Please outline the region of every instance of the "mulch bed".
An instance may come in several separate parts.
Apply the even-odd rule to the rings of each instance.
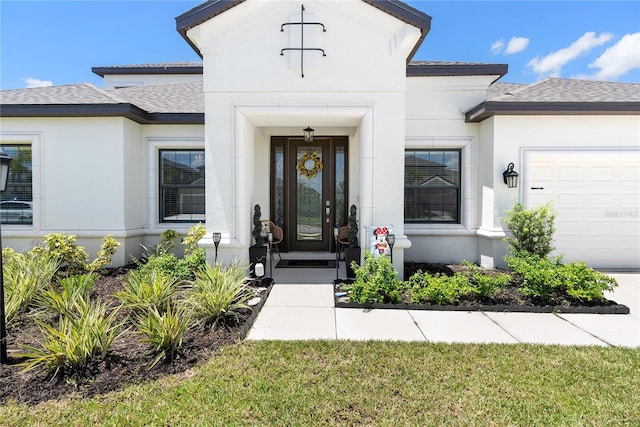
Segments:
[[[516,284],[510,283],[493,296],[488,298],[480,298],[473,294],[466,294],[457,305],[419,304],[412,303],[408,294],[403,295],[403,303],[395,304],[374,303],[370,304],[361,304],[348,301],[348,296],[336,296],[334,306],[342,308],[393,309],[456,311],[520,312],[545,313],[581,313],[604,314],[629,314],[629,308],[610,300],[590,303],[574,299],[564,294],[558,293],[552,295],[550,299],[545,301],[523,295]],[[406,263],[404,277],[408,278],[419,270],[433,274],[440,274],[450,276],[457,272],[463,272],[467,269],[459,264],[450,264]],[[499,269],[485,269],[485,273],[495,275],[507,272]],[[339,281],[336,285],[336,291],[338,295],[342,292],[342,285]]]
[[[249,310],[244,311],[236,322],[211,329],[206,329],[201,327],[189,329],[185,335],[180,354],[173,363],[165,363],[161,362],[150,368],[156,356],[151,353],[149,345],[141,341],[140,337],[132,331],[125,333],[114,342],[105,361],[93,361],[89,366],[86,376],[80,380],[48,375],[45,370],[37,369],[22,373],[22,367],[15,365],[21,361],[11,355],[22,351],[21,345],[39,346],[38,342],[42,336],[39,328],[29,316],[22,316],[23,322],[12,324],[7,327],[7,344],[10,365],[0,365],[0,404],[8,399],[24,404],[33,405],[46,401],[70,397],[89,398],[119,389],[128,384],[148,382],[168,375],[182,373],[213,356],[221,348],[227,345],[237,343],[245,337],[271,288],[259,287],[252,287],[260,301]],[[115,308],[119,304],[112,294],[121,289],[128,268],[113,269],[99,278],[91,292],[91,297],[105,301]]]

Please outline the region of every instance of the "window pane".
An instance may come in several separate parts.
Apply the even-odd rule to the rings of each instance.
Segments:
[[[405,155],[405,221],[409,223],[413,222],[422,223],[459,223],[460,197],[460,151],[454,150],[406,150]]]
[[[0,222],[4,224],[33,224],[33,213],[32,172],[32,149],[30,145],[4,145],[1,147],[12,159],[12,161],[6,190],[2,195],[0,201]]]
[[[205,201],[204,180],[205,176],[204,159],[204,150],[161,150],[160,155],[160,213],[162,222],[192,222],[205,221]]]

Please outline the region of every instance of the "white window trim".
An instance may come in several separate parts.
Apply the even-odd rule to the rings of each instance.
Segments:
[[[441,224],[433,223],[427,224],[405,223],[404,228],[407,235],[421,236],[434,235],[472,235],[475,233],[472,229],[472,212],[473,176],[472,172],[473,156],[473,137],[409,137],[405,139],[405,150],[426,150],[431,149],[444,150],[448,149],[453,150],[460,150],[462,159],[461,181],[460,224]]]
[[[43,187],[42,178],[42,148],[43,132],[31,131],[23,132],[0,132],[0,145],[5,144],[9,144],[18,145],[16,144],[30,145],[32,152],[32,184],[33,206],[33,213],[32,224],[2,224],[3,232],[6,230],[7,237],[12,237],[12,230],[33,230],[38,231],[42,229],[42,219],[43,195],[42,191]]]
[[[169,229],[176,230],[188,230],[196,223],[166,223],[160,222],[159,201],[159,188],[160,184],[159,179],[159,152],[162,150],[191,150],[195,149],[200,150],[205,150],[204,138],[200,137],[168,138],[163,138],[151,137],[146,139],[147,144],[147,156],[146,160],[147,168],[147,217],[147,222],[149,225],[149,232],[158,234]]]

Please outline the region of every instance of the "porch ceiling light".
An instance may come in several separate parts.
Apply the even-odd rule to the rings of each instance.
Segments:
[[[515,171],[513,170],[514,168],[514,163],[509,163],[508,167],[506,168],[508,169],[503,172],[503,179],[508,188],[517,188],[518,182],[518,178],[519,174]]]
[[[308,143],[312,143],[314,138],[314,129],[313,129],[308,126],[306,127],[308,128],[303,129],[304,135],[304,141]]]

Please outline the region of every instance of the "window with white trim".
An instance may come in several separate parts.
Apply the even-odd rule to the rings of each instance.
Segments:
[[[404,207],[405,223],[448,223],[459,224],[461,216],[461,150],[407,149],[405,153]]]
[[[164,149],[159,151],[159,206],[160,222],[165,223],[179,222],[184,223],[205,222],[205,174],[204,149]]]
[[[3,224],[33,224],[33,220],[32,151],[31,145],[27,144],[2,144],[0,148],[6,152],[12,159],[6,190],[0,197],[0,222]]]

